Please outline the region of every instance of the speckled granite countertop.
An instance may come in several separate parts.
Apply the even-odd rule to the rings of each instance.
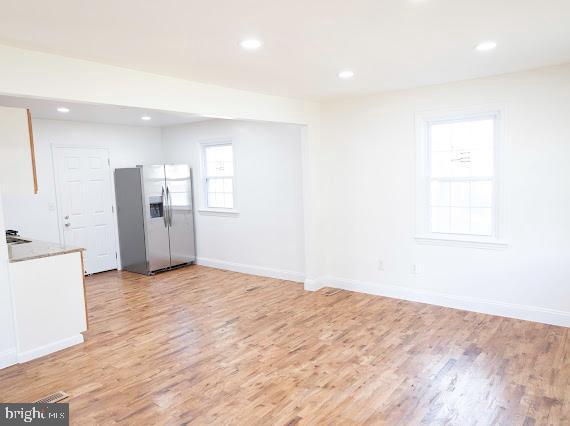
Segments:
[[[83,248],[65,246],[58,243],[40,241],[36,240],[31,240],[24,237],[17,237],[30,241],[29,243],[17,244],[8,244],[9,261],[11,263],[29,260],[83,251]]]

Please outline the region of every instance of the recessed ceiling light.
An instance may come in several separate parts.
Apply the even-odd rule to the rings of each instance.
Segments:
[[[240,44],[243,49],[250,50],[254,50],[259,49],[262,45],[263,44],[260,40],[251,38],[250,39],[246,39],[242,40]]]
[[[144,116],[143,117],[142,115],[141,120],[148,121],[152,119],[150,116],[146,115]]]
[[[343,70],[338,73],[338,77],[341,79],[350,79],[354,77],[354,72],[350,70]]]
[[[493,41],[485,41],[476,45],[475,49],[478,51],[489,51],[494,49],[497,47],[497,43]]]
[[[70,109],[66,107],[59,107],[58,106],[57,111],[61,113],[66,113],[70,112]]]

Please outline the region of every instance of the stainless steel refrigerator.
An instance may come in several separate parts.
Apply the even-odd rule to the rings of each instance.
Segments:
[[[172,165],[165,164],[161,165],[139,166],[132,168],[115,168],[115,187],[121,261],[122,269],[129,271],[150,275],[152,273],[195,262],[196,258],[195,231],[192,183],[192,173],[189,165],[179,164]]]

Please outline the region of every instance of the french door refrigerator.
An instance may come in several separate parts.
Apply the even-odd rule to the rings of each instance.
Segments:
[[[122,269],[129,271],[150,275],[156,272],[192,263],[196,260],[195,230],[192,188],[192,173],[190,167],[184,164],[164,164],[115,169],[115,187],[121,261]]]

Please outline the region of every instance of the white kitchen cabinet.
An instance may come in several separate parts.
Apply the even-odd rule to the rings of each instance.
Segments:
[[[78,251],[68,252],[64,250],[62,254],[44,253],[39,250],[45,245],[35,242],[30,245],[39,245],[39,249],[31,249],[30,259],[19,261],[13,257],[9,263],[17,346],[17,360],[21,363],[83,342],[83,333],[88,329],[83,278],[82,253]]]
[[[33,139],[31,117],[29,110],[18,108],[0,106],[0,188],[3,193],[17,195],[34,194],[38,192],[35,162],[34,144]]]

